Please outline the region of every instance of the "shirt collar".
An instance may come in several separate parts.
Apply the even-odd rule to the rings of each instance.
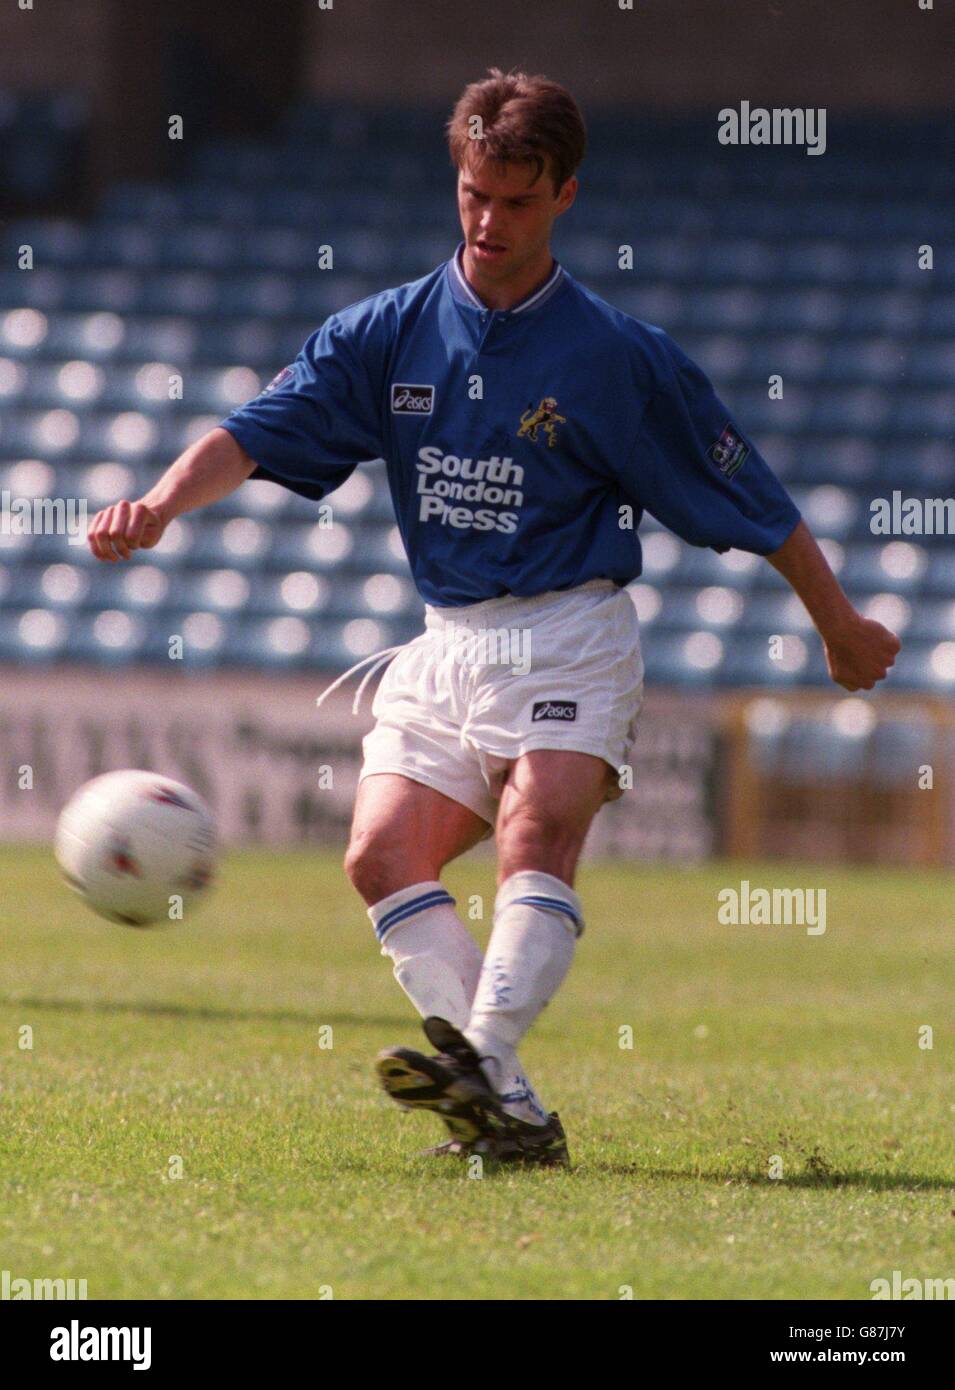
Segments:
[[[483,311],[487,310],[487,306],[483,303],[469,283],[464,272],[462,259],[464,246],[462,241],[456,250],[454,255],[447,263],[447,272],[449,287],[453,296],[458,302],[465,303]],[[509,314],[517,314],[538,308],[555,293],[562,282],[565,274],[561,265],[555,259],[551,272],[543,284],[505,312]]]

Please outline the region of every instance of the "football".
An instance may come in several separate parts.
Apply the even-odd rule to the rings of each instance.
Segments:
[[[56,828],[54,854],[66,882],[94,912],[113,922],[136,927],[179,920],[207,890],[214,876],[216,856],[214,819],[204,800],[188,786],[156,773],[134,769],[106,773],[84,784],[64,807]]]

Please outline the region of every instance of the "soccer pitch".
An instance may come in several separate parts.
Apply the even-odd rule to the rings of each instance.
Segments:
[[[89,1298],[346,1298],[585,1299],[652,1298],[869,1298],[873,1279],[955,1274],[955,1099],[951,1087],[953,966],[950,874],[796,865],[584,866],[577,880],[588,922],[570,977],[521,1050],[532,1076],[567,1128],[573,1170],[469,1172],[462,1161],[417,1156],[444,1135],[435,1117],[401,1113],[376,1087],[370,1063],[386,1043],[421,1044],[420,1028],[334,855],[308,852],[233,854],[222,867],[220,886],[191,924],[142,932],[98,922],[62,885],[48,850],[1,849],[0,963],[0,1266],[14,1277],[86,1278]],[[716,894],[740,883],[826,887],[829,915],[824,936],[797,926],[720,926]],[[493,865],[465,859],[445,876],[465,915],[471,894],[484,897],[483,944],[493,900]],[[932,1048],[918,1046],[922,1026],[934,1029]]]

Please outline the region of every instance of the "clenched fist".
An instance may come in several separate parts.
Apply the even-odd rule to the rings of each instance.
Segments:
[[[88,532],[88,543],[95,558],[109,562],[129,558],[133,550],[152,548],[158,543],[166,527],[166,521],[158,511],[141,501],[131,502],[124,500],[99,511],[93,519]]]
[[[898,637],[876,621],[855,614],[851,622],[842,625],[836,632],[823,634],[829,673],[834,682],[853,692],[861,689],[870,690],[879,681],[885,678],[901,647]]]

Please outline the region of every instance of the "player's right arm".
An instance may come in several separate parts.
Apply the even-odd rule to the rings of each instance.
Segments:
[[[109,562],[128,558],[134,549],[147,549],[157,544],[170,520],[182,512],[203,506],[230,494],[251,476],[278,483],[312,500],[320,500],[346,480],[360,462],[383,456],[381,405],[383,364],[393,333],[389,311],[376,312],[379,297],[374,297],[331,317],[308,340],[294,362],[279,373],[266,388],[183,453],[145,496],[136,502],[121,501],[96,514],[89,532],[89,544],[95,556]]]
[[[88,532],[88,543],[94,556],[108,562],[129,558],[133,550],[154,548],[172,519],[181,513],[210,504],[230,494],[249,477],[256,465],[228,430],[217,426],[187,449],[167,470],[150,491],[137,501],[123,500],[99,511],[93,519]]]

